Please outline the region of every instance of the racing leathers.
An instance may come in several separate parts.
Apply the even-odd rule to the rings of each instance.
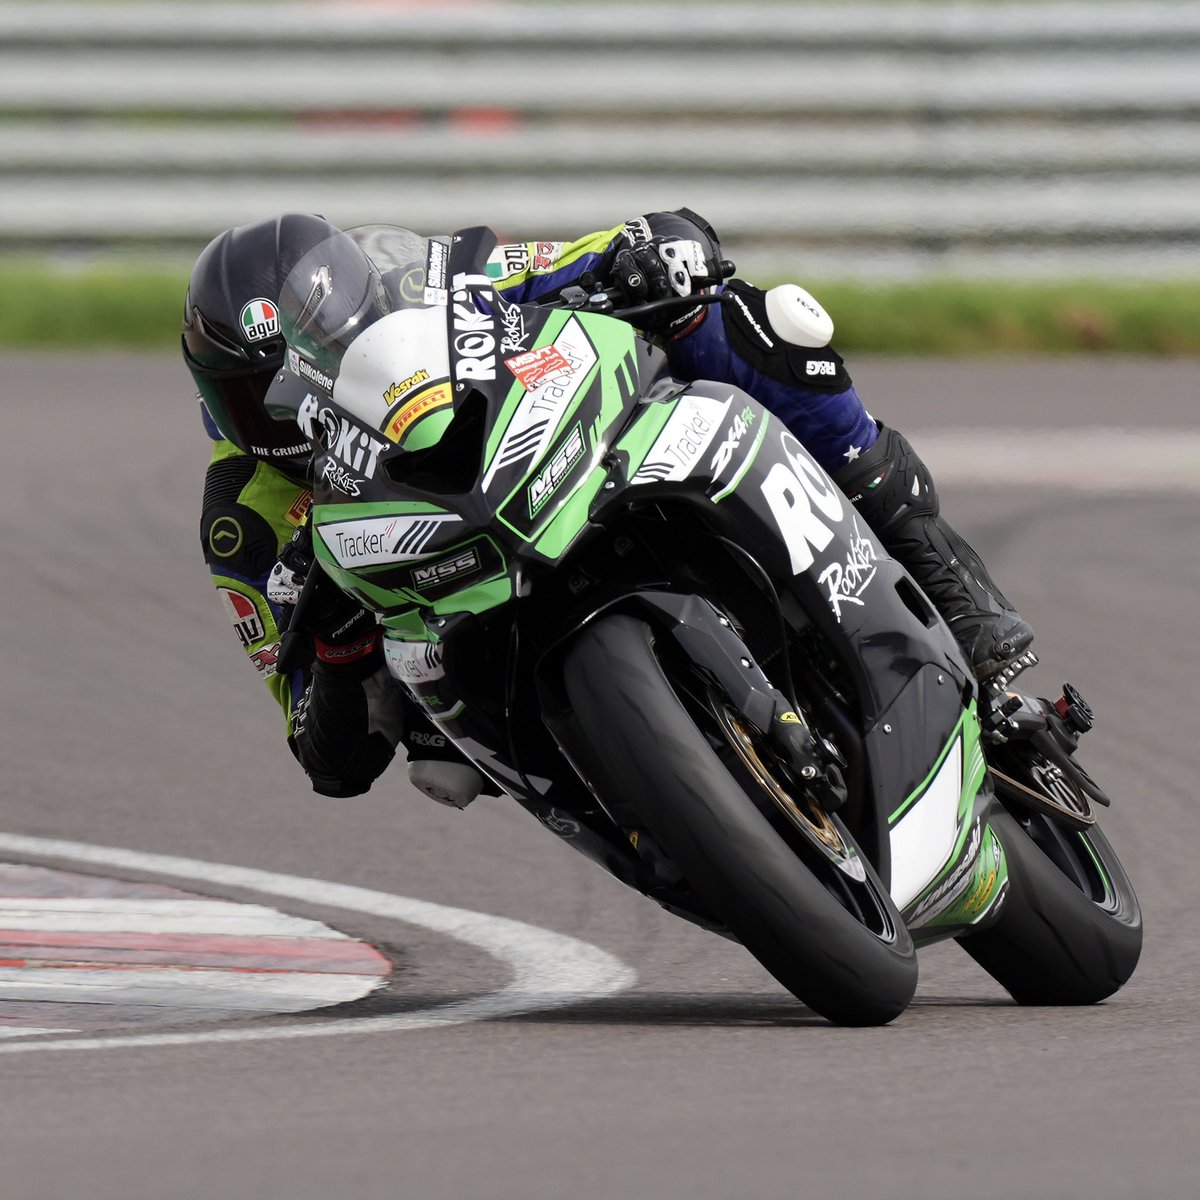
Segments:
[[[410,765],[423,760],[452,758],[455,752],[385,671],[376,638],[349,662],[319,654],[281,676],[275,666],[287,609],[267,595],[267,577],[305,515],[311,494],[305,484],[219,440],[206,479],[202,533],[205,556],[241,642],[283,710],[289,743],[319,793],[350,796],[366,790],[389,762],[403,732]],[[871,523],[901,531],[900,542],[914,545],[914,532],[938,521],[936,495],[925,471],[918,504],[900,488],[878,488],[856,468],[868,462],[878,484],[896,467],[896,435],[880,439],[880,428],[865,410],[840,356],[827,344],[801,345],[782,337],[771,322],[769,294],[744,281],[733,279],[723,285],[732,298],[718,305],[702,306],[658,332],[673,373],[684,379],[706,378],[730,383],[752,394],[786,424],[823,467],[843,480],[849,470],[859,493],[852,496]],[[571,242],[543,241],[499,245],[486,268],[495,288],[508,302],[523,303],[553,295],[588,276],[601,283],[616,279],[627,294],[639,294],[630,250],[679,244],[692,226],[702,244],[715,245],[715,236],[702,219],[684,209],[678,213],[654,213]],[[984,596],[999,596],[998,612],[1011,612],[969,548],[955,555],[955,543],[933,555],[951,611],[958,601],[955,586],[967,563]],[[436,787],[422,788],[434,797],[461,807],[478,791],[468,782],[453,795],[438,795]],[[684,293],[673,264],[666,262],[675,291]],[[918,461],[904,442],[903,470]],[[342,719],[325,715],[335,703],[343,708]]]

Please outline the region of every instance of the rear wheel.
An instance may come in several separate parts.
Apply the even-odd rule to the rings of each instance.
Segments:
[[[832,1021],[853,1025],[885,1024],[906,1008],[916,988],[917,970],[913,943],[885,888],[838,820],[805,805],[779,823],[780,800],[770,792],[781,787],[771,776],[769,755],[760,753],[745,722],[719,701],[699,712],[689,680],[675,687],[657,654],[651,627],[631,617],[610,615],[585,628],[567,654],[564,685],[589,748],[589,761],[580,764],[601,796],[631,806],[691,885],[775,978],[811,1008]],[[725,745],[727,762],[713,744]]]
[[[965,950],[1022,1005],[1080,1005],[1098,1002],[1116,992],[1131,977],[1139,958],[1142,941],[1141,911],[1130,881],[1105,835],[1094,824],[1083,831],[1065,828],[1046,815],[1031,811],[1000,812],[990,822],[1005,851],[1011,883],[996,923],[958,939]]]

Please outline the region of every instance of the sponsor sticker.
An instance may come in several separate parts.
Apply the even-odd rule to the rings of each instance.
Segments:
[[[332,376],[325,372],[294,350],[289,348],[288,353],[288,366],[291,371],[311,384],[331,393],[335,382]]]
[[[311,490],[306,489],[300,492],[291,506],[284,515],[287,522],[295,527],[303,523],[311,506],[313,495]]]
[[[420,591],[439,584],[478,572],[480,568],[480,558],[477,549],[472,548],[443,559],[412,568],[412,580],[414,589]]]
[[[461,290],[454,293],[453,345],[456,353],[455,378],[488,381],[495,379],[496,353],[497,342],[493,317],[476,309],[469,291]]]
[[[498,296],[497,301],[500,314],[502,335],[500,349],[502,354],[512,354],[525,351],[527,335],[522,310],[518,305],[507,303]]]
[[[575,464],[583,457],[586,447],[581,423],[577,423],[565,441],[542,471],[537,476],[528,489],[529,514],[533,518],[554,495]]]
[[[404,641],[384,639],[384,652],[386,663],[393,677],[405,684],[423,684],[438,680],[444,676],[443,649],[439,643]]]
[[[525,461],[535,462],[545,454],[560,420],[585,384],[597,361],[596,352],[579,322],[573,318],[561,330],[552,347],[543,348],[557,353],[565,362],[565,366],[539,376],[535,387],[529,388],[509,423],[497,453],[486,473],[483,484],[485,490],[490,488],[498,472]]]
[[[671,482],[686,478],[695,464],[710,446],[723,424],[734,398],[732,394],[723,402],[697,394],[684,394],[679,401],[641,466],[632,477],[631,484]]]
[[[279,642],[258,651],[250,656],[258,672],[265,677],[270,677],[276,674],[276,667],[279,650]]]
[[[774,464],[759,486],[787,548],[793,573],[798,575],[813,565],[816,553],[825,550],[834,537],[833,527],[842,521],[844,509],[840,494],[817,463],[807,454],[793,435],[785,431],[781,436],[781,445],[786,461]],[[842,576],[847,579],[857,569],[866,581],[860,586],[864,589],[875,571],[868,560],[856,566],[853,555]],[[840,603],[856,601],[858,593],[852,588]],[[864,559],[868,551],[863,546],[860,551]],[[840,615],[840,605],[835,605],[835,611]],[[875,554],[872,544],[868,553]],[[864,574],[870,566],[870,577]]]
[[[570,370],[570,364],[556,345],[547,345],[505,360],[505,364],[527,390],[532,391],[548,378],[558,372]]]
[[[531,273],[547,273],[553,271],[561,254],[564,243],[540,241],[534,245],[534,253],[531,264]]]
[[[453,402],[453,393],[448,380],[427,388],[411,399],[390,419],[384,431],[385,435],[393,442],[399,443],[410,426],[429,412],[447,406]]]
[[[351,569],[378,564],[404,562],[424,557],[428,552],[426,548],[440,528],[447,523],[460,523],[460,518],[455,514],[433,513],[370,518],[339,522],[319,526],[317,532],[339,565]]]
[[[427,382],[430,378],[428,370],[419,369],[413,374],[402,380],[394,382],[383,392],[383,400],[390,406],[401,400],[410,392],[420,385]]]
[[[302,431],[315,441],[319,442],[350,471],[367,478],[373,478],[379,454],[388,448],[388,443],[361,429],[347,418],[341,417],[310,392],[300,406],[297,413],[297,421]]]
[[[523,274],[528,271],[530,260],[529,248],[525,243],[501,245],[493,253],[487,264],[486,271],[489,278],[500,281],[515,275]]]
[[[853,521],[853,534],[845,561],[832,563],[824,568],[817,581],[826,586],[830,605],[839,623],[842,618],[842,606],[847,605],[862,607],[865,603],[861,597],[876,576],[878,555],[873,541],[861,532],[856,515]]]
[[[435,239],[430,241],[426,275],[426,284],[423,297],[425,305],[446,306],[448,299],[447,277],[448,255],[446,244]]]
[[[254,602],[247,596],[231,588],[219,587],[218,591],[243,647],[247,649],[265,636],[265,627]]]
[[[245,305],[241,311],[240,321],[244,335],[249,342],[256,342],[279,336],[280,326],[277,307],[273,302],[265,298],[256,298]]]

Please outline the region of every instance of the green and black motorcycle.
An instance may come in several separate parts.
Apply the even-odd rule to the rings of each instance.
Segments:
[[[1108,802],[1074,755],[1092,714],[1073,688],[1054,703],[1010,690],[1015,670],[981,691],[939,614],[795,437],[751,396],[728,385],[672,379],[661,353],[631,325],[647,308],[614,313],[611,297],[574,287],[550,305],[512,305],[493,290],[484,267],[496,238],[482,228],[435,240],[380,227],[318,246],[291,274],[280,301],[288,363],[268,402],[314,439],[313,545],[325,574],[381,617],[388,665],[442,731],[498,786],[558,836],[669,911],[739,942],[793,994],[832,1022],[884,1024],[906,1009],[917,984],[916,946],[953,937],[1021,1003],[1084,1005],[1111,995],[1131,976],[1141,948],[1141,915],[1127,875],[1094,820],[1094,804]]]

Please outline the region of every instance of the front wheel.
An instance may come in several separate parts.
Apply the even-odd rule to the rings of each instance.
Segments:
[[[989,820],[1003,846],[1009,867],[1009,890],[994,924],[958,939],[965,950],[1022,1005],[1081,1005],[1095,1003],[1115,993],[1131,977],[1139,958],[1142,941],[1141,911],[1130,881],[1109,842],[1096,825],[1083,830],[1067,830],[1047,816],[1033,811],[1000,812]]]
[[[910,1002],[918,980],[912,940],[881,881],[860,853],[861,878],[851,878],[818,854],[802,859],[803,847],[790,843],[767,815],[770,805],[749,773],[734,774],[713,746],[722,734],[719,719],[702,731],[664,670],[650,626],[631,617],[618,615],[600,618],[580,633],[565,658],[565,687],[587,750],[580,766],[600,795],[632,807],[660,846],[760,963],[807,1006],[834,1022],[851,1025],[883,1024],[900,1014]]]

